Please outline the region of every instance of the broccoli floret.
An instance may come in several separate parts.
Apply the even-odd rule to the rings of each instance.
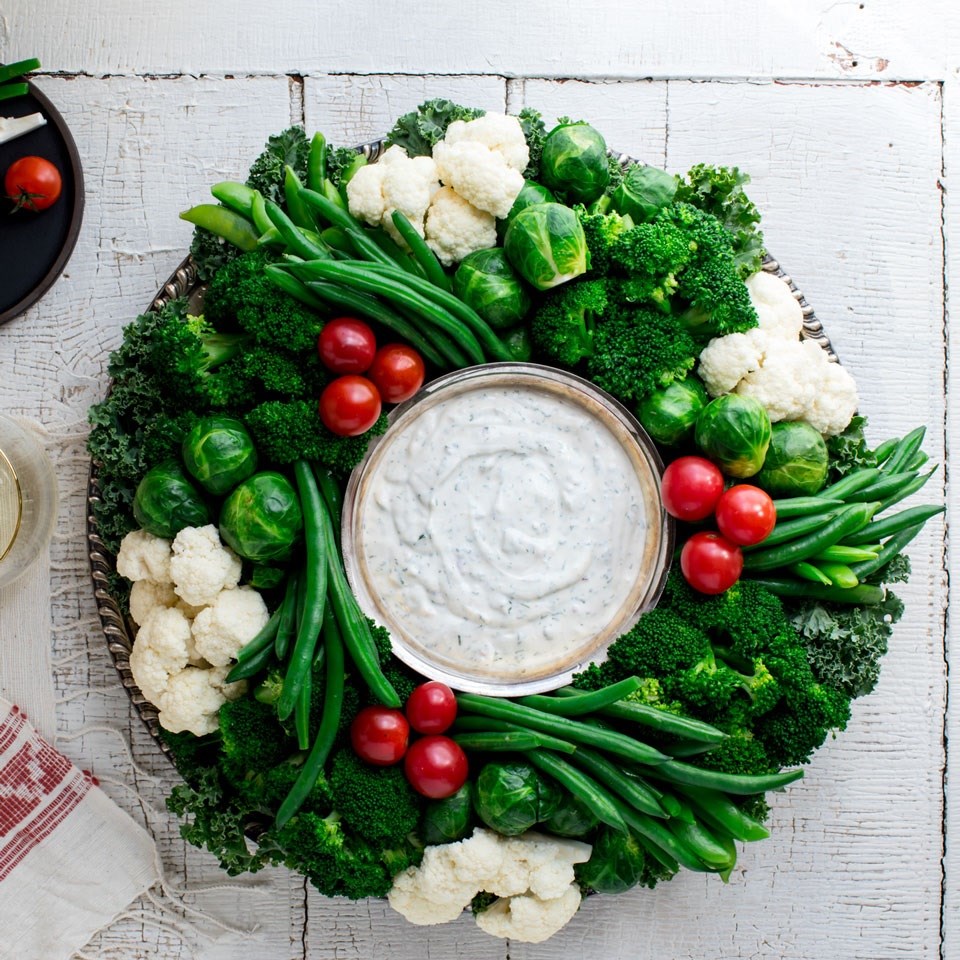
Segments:
[[[415,830],[419,818],[421,803],[418,796],[409,785],[401,769],[394,767],[376,767],[368,765],[349,748],[342,748],[334,755],[331,762],[329,780],[333,795],[334,808],[342,817],[347,827],[370,842],[387,848],[401,843],[408,834]]]
[[[209,322],[225,329],[235,325],[253,336],[257,343],[274,350],[279,348],[296,353],[316,350],[317,338],[322,327],[322,320],[319,315],[275,286],[263,270],[269,259],[263,250],[254,250],[234,259],[213,278],[205,296],[204,305],[205,316]]]
[[[620,679],[634,675],[641,677],[653,676],[661,681],[689,668],[700,662],[710,651],[709,640],[706,635],[669,609],[658,607],[642,615],[634,627],[616,639],[608,648],[607,661]]]
[[[762,775],[777,771],[777,765],[770,759],[763,745],[748,728],[737,726],[726,728],[727,737],[714,748],[698,757],[698,765],[721,772],[742,775]]]
[[[330,375],[321,362],[315,348],[299,354],[290,353],[280,348],[256,344],[244,351],[223,368],[223,375],[233,376],[242,387],[247,407],[257,400],[276,399],[291,400],[305,397],[317,398],[330,380]]]
[[[596,320],[608,307],[607,283],[602,280],[582,280],[565,284],[545,299],[536,311],[531,321],[531,335],[535,350],[548,360],[567,367],[572,367],[593,353],[593,336]]]
[[[246,414],[244,419],[253,436],[257,449],[267,458],[279,464],[289,464],[298,459],[314,460],[328,467],[340,476],[346,476],[363,458],[370,438],[386,432],[387,418],[383,414],[366,434],[355,437],[339,437],[330,432],[323,424],[320,418],[317,402],[313,400],[294,400],[290,401],[267,401],[258,405]]]
[[[745,278],[761,269],[764,254],[763,237],[757,226],[761,219],[758,209],[745,193],[743,187],[750,182],[750,177],[735,167],[721,167],[698,164],[688,172],[686,178],[679,181],[675,200],[687,202],[716,217],[730,234],[734,255],[741,277]]]
[[[597,385],[624,401],[641,401],[656,390],[685,377],[696,361],[698,348],[686,330],[673,316],[643,307],[621,307],[610,309],[594,329],[592,355],[587,358],[588,375]]]
[[[621,234],[609,251],[611,265],[628,276],[629,280],[626,289],[631,299],[637,302],[651,300],[659,307],[664,307],[678,286],[677,276],[693,262],[697,255],[697,243],[688,225],[673,215],[675,208],[669,207],[652,221],[636,225]]]
[[[397,145],[404,148],[409,156],[429,156],[435,144],[443,138],[448,127],[455,120],[469,121],[481,116],[486,112],[481,109],[462,106],[447,99],[437,98],[422,102],[417,109],[401,116],[386,137],[387,146]]]
[[[402,702],[406,702],[415,687],[425,682],[425,678],[404,664],[392,654],[392,645],[389,631],[368,618],[371,631],[380,662],[382,671],[390,684],[394,689]],[[371,702],[376,703],[381,702],[374,698]]]
[[[786,686],[785,696],[778,706],[759,720],[754,732],[763,744],[768,755],[780,767],[806,763],[815,749],[821,745],[832,731],[845,729],[850,716],[850,698],[842,691],[813,682],[802,684],[795,679],[795,686]]]
[[[284,204],[284,167],[290,165],[301,180],[305,178],[310,145],[303,128],[299,126],[292,126],[278,134],[270,136],[263,151],[252,164],[248,174],[247,185],[258,190],[265,198],[282,205]]]
[[[632,218],[618,213],[590,212],[582,205],[574,206],[583,228],[590,257],[590,275],[605,275],[609,273],[612,265],[611,255],[619,239],[635,225]]]
[[[222,741],[222,767],[230,780],[242,779],[248,773],[262,772],[279,763],[290,751],[290,746],[273,707],[250,697],[243,696],[222,704],[219,712],[220,730]]]

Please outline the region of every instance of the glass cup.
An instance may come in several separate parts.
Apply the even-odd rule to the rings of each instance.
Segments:
[[[57,514],[57,488],[52,464],[37,436],[23,423],[0,414],[0,588],[12,583],[30,568],[50,539]]]

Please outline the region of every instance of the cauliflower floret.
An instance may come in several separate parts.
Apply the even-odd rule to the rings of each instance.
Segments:
[[[265,626],[269,618],[268,611],[261,595],[251,587],[244,586],[221,591],[213,602],[199,613],[193,621],[192,631],[197,653],[213,666],[225,666],[235,659],[237,652]]]
[[[490,148],[483,143],[472,140],[461,140],[454,143],[442,141],[435,145],[433,155],[439,174],[440,180],[476,208],[501,219],[506,217],[524,184],[523,174],[509,164],[503,154]]]
[[[142,624],[151,611],[156,608],[167,608],[177,606],[179,600],[171,582],[161,582],[145,579],[134,581],[130,592],[129,603],[130,615],[136,624]]]
[[[176,606],[171,608],[156,606],[144,619],[140,625],[130,658],[130,666],[134,681],[148,700],[158,706],[171,677],[181,672],[188,663],[190,655],[191,623]]]
[[[767,349],[768,335],[756,328],[742,333],[735,333],[711,339],[700,355],[698,373],[710,395],[714,397],[731,392],[746,375],[760,367]]]
[[[421,868],[410,867],[395,876],[388,898],[389,905],[409,922],[416,925],[435,925],[456,920],[470,902],[477,889],[471,885],[458,885],[449,881],[441,888],[425,888],[420,873]]]
[[[819,392],[822,374],[819,368],[827,363],[826,355],[817,347],[817,357],[804,348],[800,340],[778,342],[775,348],[768,351],[760,366],[746,375],[736,387],[736,394],[751,397],[760,402],[766,409],[771,422],[805,419]]]
[[[826,363],[818,390],[812,404],[803,416],[816,430],[826,435],[835,435],[841,433],[850,422],[858,407],[858,396],[854,378],[838,363]],[[821,354],[822,350],[818,346],[813,345]]]
[[[519,119],[510,115],[494,113],[487,113],[478,118],[470,121],[457,120],[450,124],[445,133],[444,142],[451,145],[464,141],[473,141],[483,144],[493,151],[500,153],[510,168],[522,173],[529,164],[529,149]]]
[[[502,893],[494,888],[488,891],[501,896],[508,896],[529,891],[535,896],[546,900],[561,896],[574,881],[574,864],[586,862],[591,854],[591,846],[583,842],[549,837],[529,831],[520,837],[507,839],[504,861],[510,879],[518,889]]]
[[[532,895],[521,895],[498,900],[476,916],[477,926],[488,934],[521,942],[539,943],[548,939],[564,927],[576,913],[581,903],[581,894],[578,887],[570,884],[561,896],[548,899],[542,899]]]
[[[746,283],[751,301],[757,313],[760,328],[777,338],[792,340],[799,338],[803,324],[803,316],[802,309],[788,284],[776,275],[761,270],[747,279]]]
[[[196,736],[203,736],[214,732],[219,728],[218,710],[227,699],[223,687],[223,674],[219,671],[188,666],[171,676],[157,704],[159,711],[158,722],[168,731],[176,733],[188,731]]]
[[[121,543],[116,560],[117,572],[131,581],[150,580],[161,583],[171,581],[170,569],[171,549],[171,541],[154,536],[144,530],[134,530],[125,535]]]
[[[444,265],[449,266],[460,261],[471,252],[495,246],[497,241],[495,217],[476,208],[452,189],[445,186],[435,194],[428,209],[425,224],[425,236],[428,244]]]
[[[348,208],[352,214],[373,226],[381,226],[402,246],[406,246],[392,222],[393,210],[401,211],[420,235],[424,236],[424,218],[433,196],[441,188],[435,161],[429,157],[410,158],[402,147],[392,145],[375,163],[359,168],[347,185]]]
[[[192,606],[202,607],[211,604],[222,590],[235,587],[239,581],[242,566],[240,558],[228,547],[222,543],[216,526],[209,524],[202,527],[187,527],[180,531],[173,541],[170,573],[177,595]]]

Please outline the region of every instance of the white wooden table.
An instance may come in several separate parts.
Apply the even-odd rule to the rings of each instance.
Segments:
[[[960,165],[960,15],[950,0],[833,2],[822,0],[692,0],[688,4],[489,0],[479,12],[437,0],[378,2],[175,0],[147,6],[127,0],[0,0],[0,62],[37,54],[45,66],[35,82],[61,110],[76,137],[85,170],[87,206],[79,242],[65,275],[40,303],[0,330],[0,410],[31,418],[44,428],[62,489],[59,523],[48,557],[15,588],[0,593],[0,649],[28,643],[40,664],[32,676],[5,675],[0,651],[0,689],[47,715],[60,749],[98,775],[106,791],[155,835],[171,896],[141,901],[85,948],[87,957],[329,958],[762,958],[876,960],[960,955],[960,846],[945,841],[960,824],[960,791],[951,783],[948,745],[960,732],[960,709],[947,690],[959,632],[948,616],[949,522],[933,521],[911,550],[915,575],[902,593],[907,605],[875,693],[855,703],[849,729],[817,753],[803,781],[775,798],[772,839],[747,847],[729,884],[687,873],[654,890],[589,900],[564,932],[540,947],[505,943],[478,932],[469,918],[438,928],[411,928],[381,903],[324,900],[293,874],[274,870],[226,887],[211,857],[186,846],[162,801],[175,776],[135,716],[113,670],[96,615],[85,552],[86,412],[106,389],[105,361],[125,325],[142,309],[186,252],[191,228],[176,217],[216,180],[241,177],[268,134],[297,121],[341,144],[382,136],[395,116],[436,94],[495,110],[537,106],[548,118],[566,114],[595,122],[615,147],[679,173],[698,161],[737,164],[751,173],[768,245],[815,306],[845,364],[855,373],[875,439],[928,423],[926,450],[940,462],[960,434],[948,397],[959,384],[948,368],[950,283],[960,283],[960,206],[947,187]],[[248,932],[197,938],[197,910]],[[945,494],[948,466],[930,486],[930,496]]]

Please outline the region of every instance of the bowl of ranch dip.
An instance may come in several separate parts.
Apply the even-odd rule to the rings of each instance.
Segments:
[[[392,633],[394,654],[418,672],[463,691],[515,697],[561,686],[593,660],[603,660],[607,646],[656,603],[664,584],[673,548],[673,526],[660,504],[659,485],[662,464],[649,437],[624,406],[586,380],[566,372],[535,364],[496,362],[443,375],[391,413],[389,430],[373,443],[347,485],[341,538],[347,577],[364,612]]]

